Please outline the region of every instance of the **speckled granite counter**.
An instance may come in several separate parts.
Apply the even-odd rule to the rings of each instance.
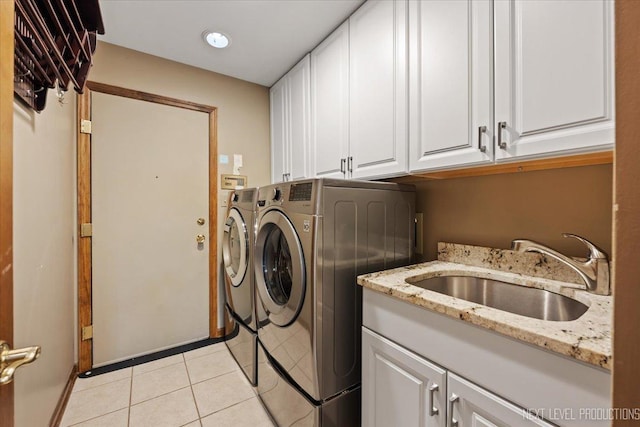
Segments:
[[[419,306],[450,316],[594,365],[610,370],[612,365],[612,345],[611,340],[612,318],[612,297],[595,295],[582,290],[585,286],[567,282],[579,282],[579,278],[568,268],[539,254],[521,253],[505,250],[439,243],[439,261],[425,263],[359,276],[357,284]],[[518,315],[420,288],[409,283],[443,275],[473,276],[509,282],[524,286],[544,289],[573,298],[590,307],[578,320],[561,322],[540,320]],[[552,276],[565,281],[552,280]]]

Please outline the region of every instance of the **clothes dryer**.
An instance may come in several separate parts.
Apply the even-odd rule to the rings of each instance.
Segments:
[[[255,298],[254,272],[251,262],[255,238],[255,210],[258,191],[254,188],[251,189],[235,190],[230,199],[230,203],[224,227],[222,246],[225,280],[225,294],[226,298],[225,307],[225,342],[231,353],[251,383],[255,385],[257,381],[257,337],[256,333],[258,326]]]
[[[278,425],[355,426],[360,424],[362,292],[355,279],[358,275],[405,265],[411,263],[414,250],[415,191],[413,186],[361,181],[314,179],[282,183],[260,188],[258,198],[256,242],[253,260],[259,305],[263,306],[268,319],[258,331],[258,393],[261,400]]]

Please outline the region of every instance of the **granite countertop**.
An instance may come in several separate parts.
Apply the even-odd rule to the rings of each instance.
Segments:
[[[569,268],[554,260],[539,254],[444,243],[438,245],[438,261],[430,262],[359,276],[358,285],[437,312],[564,355],[610,370],[612,366],[612,297],[596,295],[585,291],[579,277]],[[420,288],[409,283],[444,275],[474,276],[504,281],[524,286],[544,289],[575,299],[590,307],[581,317],[573,321],[547,321],[522,316]]]

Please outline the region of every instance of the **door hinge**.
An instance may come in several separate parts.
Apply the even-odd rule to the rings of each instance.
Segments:
[[[82,119],[80,123],[80,132],[86,134],[91,134],[92,132],[92,123],[90,120]]]
[[[81,340],[84,341],[89,340],[93,338],[93,327],[94,326],[90,325],[88,326],[82,327],[81,332]]]
[[[82,225],[81,223],[80,237],[91,237],[92,235],[92,223],[83,223]]]

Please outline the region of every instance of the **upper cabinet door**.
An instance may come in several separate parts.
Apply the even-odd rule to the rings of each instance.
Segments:
[[[289,124],[287,169],[286,173],[288,173],[287,180],[293,180],[306,178],[310,177],[309,168],[310,89],[310,58],[308,54],[287,74],[288,84],[288,110]]]
[[[488,0],[449,1],[445,0],[423,0],[410,2],[409,20],[410,104],[410,171],[487,163],[493,162],[493,91],[492,82],[493,47],[492,2]]]
[[[286,75],[270,88],[270,98],[271,150],[271,183],[283,182],[284,178],[286,163],[285,159],[287,155],[285,150],[288,130],[287,127],[286,106],[287,90]]]
[[[349,18],[350,50],[350,154],[351,160],[350,164],[353,178],[374,177],[398,174],[407,171],[407,0],[369,0]]]
[[[344,178],[348,153],[349,131],[349,25],[346,21],[317,47],[311,52],[311,98],[312,102],[311,137],[311,159],[312,167],[311,176],[337,178]]]
[[[611,148],[614,141],[613,66],[613,0],[575,0],[555,1],[533,0],[495,1],[496,63],[495,75],[496,95],[496,123],[503,123],[502,129],[496,129],[496,141],[501,140],[504,148],[496,147],[496,160],[526,157],[535,157]]]

